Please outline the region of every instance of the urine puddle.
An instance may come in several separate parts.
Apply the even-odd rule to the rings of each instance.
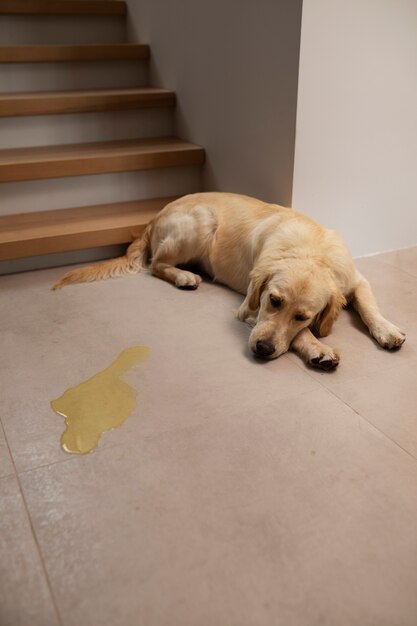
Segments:
[[[119,427],[123,424],[135,408],[137,392],[130,385],[121,379],[122,375],[136,365],[142,362],[148,357],[149,348],[141,346],[135,346],[123,350],[111,365],[84,382],[67,390],[62,396],[51,402],[51,406],[54,411],[65,418],[66,428],[61,437],[61,444],[64,450],[70,453],[86,454],[96,448],[101,437],[108,430]]]

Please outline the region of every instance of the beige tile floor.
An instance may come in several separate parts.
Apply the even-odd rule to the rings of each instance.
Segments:
[[[349,311],[343,313],[327,342],[342,349],[342,363],[334,374],[308,370],[294,353],[263,364],[254,362],[245,347],[249,330],[232,316],[242,298],[223,287],[205,282],[197,292],[181,292],[147,274],[51,292],[50,286],[63,270],[52,269],[0,278],[1,359],[0,500],[0,626],[383,626],[415,626],[417,622],[417,248],[358,260],[361,271],[371,280],[384,313],[408,332],[408,341],[398,353],[381,351]],[[50,400],[108,365],[123,348],[133,345],[149,345],[152,356],[127,376],[140,393],[137,408],[122,428],[106,434],[95,452],[86,456],[67,455],[58,445],[64,422],[49,407]]]

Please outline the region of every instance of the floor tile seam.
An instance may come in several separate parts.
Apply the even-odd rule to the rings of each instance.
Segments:
[[[59,626],[63,626],[63,624],[58,606],[58,603],[54,593],[52,584],[46,565],[39,541],[37,536],[33,522],[22,486],[20,480],[19,476],[17,474],[17,479],[21,495],[28,519],[34,540],[39,556],[42,568],[50,595],[52,604],[56,615]]]
[[[90,457],[97,454],[101,453],[107,450],[130,445],[130,442],[120,442],[111,444],[107,443],[105,446],[101,447],[99,446],[93,450],[88,453],[84,454],[72,453],[68,453],[68,457],[63,459],[30,467],[17,471],[17,477],[26,475],[27,474],[58,465],[61,465],[65,463],[74,462],[82,457]]]
[[[58,465],[69,462],[69,461],[73,461],[83,455],[76,454],[72,454],[74,455],[69,455],[69,457],[47,463],[39,464],[41,465],[36,465],[23,469],[17,471],[17,477],[22,476],[36,470],[43,469],[53,466]],[[107,447],[112,447],[111,445]]]
[[[348,408],[352,411],[365,422],[369,426],[398,448],[404,453],[410,457],[413,461],[417,463],[417,457],[415,456],[409,451],[402,446],[395,440],[377,426],[364,415],[356,409],[350,404],[345,400],[341,398],[332,390],[327,388],[322,385],[325,390],[331,395]]]
[[[11,476],[17,476],[16,466],[15,466],[10,447],[2,421],[1,416],[0,418],[0,429],[2,433],[10,459],[10,461],[12,465],[12,472],[6,474],[1,476],[1,478],[5,478]]]
[[[358,411],[352,406],[347,402],[343,400],[331,391],[329,392],[333,395],[352,410],[370,426],[403,452],[410,457],[413,461],[417,463],[417,457],[411,452],[402,446],[399,442],[394,439],[383,430],[381,429],[369,419],[364,415]]]
[[[38,539],[35,530],[33,522],[27,503],[24,492],[17,470],[6,435],[5,436],[6,444],[8,448],[11,459],[14,469],[17,483],[30,528],[34,542],[36,547],[48,590],[49,590],[50,597],[59,626],[63,626],[60,613],[58,609],[58,605],[54,594],[50,578],[46,566]],[[2,424],[1,424],[4,435],[5,432]]]
[[[332,389],[327,387],[319,380],[315,378],[307,371],[306,373],[318,383],[321,387],[335,398],[344,405],[350,409],[357,415],[361,418],[369,425],[374,429],[381,434],[392,443],[399,448],[409,456],[415,461],[417,462],[417,458],[410,452],[401,446],[398,442],[391,438],[388,434],[381,430],[372,422],[358,411],[346,401],[337,395]],[[302,367],[301,363],[297,364],[300,368]],[[355,379],[349,378],[348,381],[349,382]]]

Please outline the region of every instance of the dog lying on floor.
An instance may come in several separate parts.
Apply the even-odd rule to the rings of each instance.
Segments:
[[[256,356],[269,359],[279,357],[291,347],[310,365],[329,370],[339,365],[339,353],[316,338],[328,335],[342,308],[351,302],[376,341],[386,349],[399,348],[405,340],[405,334],[382,316],[368,282],[356,269],[350,254],[337,234],[319,225],[309,218],[293,210],[241,195],[225,193],[198,193],[183,197],[167,205],[147,227],[142,236],[130,245],[125,256],[78,269],[65,274],[53,289],[73,283],[93,281],[138,272],[148,267],[154,275],[182,289],[196,289],[201,281],[201,276],[175,266],[196,263],[211,277],[246,296],[237,313],[239,319],[253,326],[249,340],[250,348]]]

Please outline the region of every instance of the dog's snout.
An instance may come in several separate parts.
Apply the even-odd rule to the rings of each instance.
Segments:
[[[271,341],[265,340],[258,340],[256,343],[254,353],[259,356],[266,357],[271,356],[275,351],[275,347]]]

